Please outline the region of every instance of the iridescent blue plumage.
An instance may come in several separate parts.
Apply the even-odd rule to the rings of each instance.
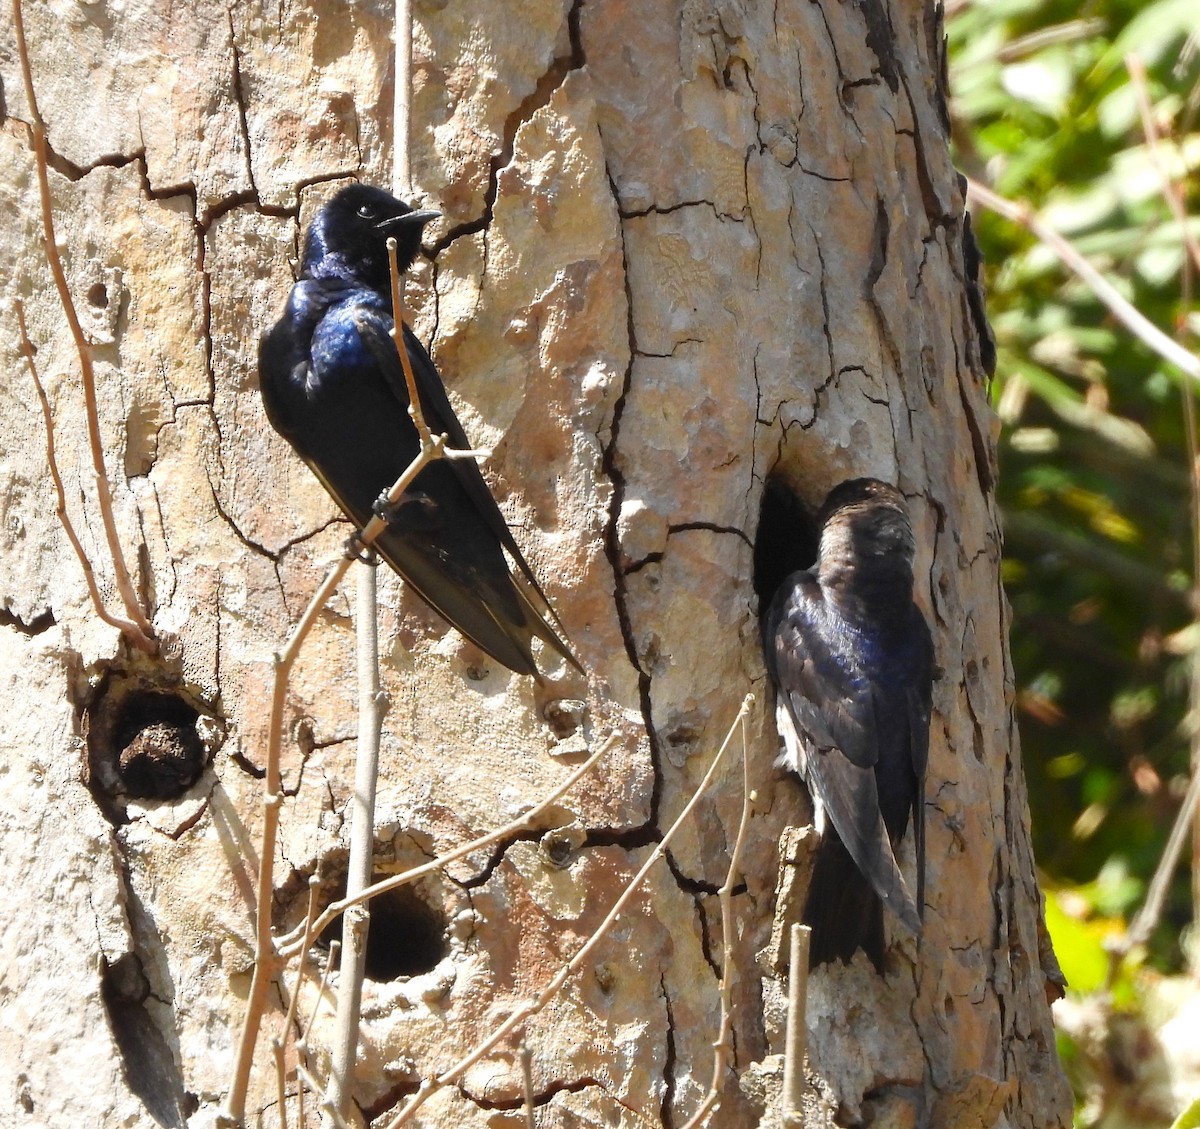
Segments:
[[[307,234],[300,272],[280,321],[261,339],[259,353],[260,386],[268,418],[315,473],[343,511],[360,529],[370,520],[376,499],[390,488],[419,452],[419,437],[408,413],[409,393],[391,334],[393,326],[386,240],[395,236],[399,270],[406,271],[418,253],[422,228],[436,213],[418,212],[378,189],[355,184],[340,191],[318,212]],[[425,467],[389,517],[389,525],[374,544],[379,553],[432,607],[493,658],[519,673],[537,675],[531,648],[532,636],[541,638],[577,668],[578,664],[552,624],[558,623],[508,528],[474,460],[438,460]],[[402,334],[426,420],[433,434],[446,434],[450,448],[470,448],[430,358],[406,325]],[[506,550],[524,577],[521,583],[508,570]]]
[[[884,904],[910,931],[919,933],[924,891],[923,783],[927,759],[932,660],[930,632],[912,598],[914,541],[904,499],[893,487],[873,479],[856,479],[834,488],[822,509],[819,557],[814,569],[795,572],[783,582],[763,618],[765,660],[777,691],[777,722],[785,744],[784,762],[802,776],[812,796],[816,822],[822,837],[803,918],[813,929],[810,952],[814,965],[864,949],[877,968],[882,969],[884,948],[881,908]],[[896,861],[895,847],[904,835],[911,815],[914,824],[917,860],[917,895],[915,904]]]

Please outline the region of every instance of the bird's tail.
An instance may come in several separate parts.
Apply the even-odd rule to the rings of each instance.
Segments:
[[[540,601],[534,599],[520,580],[513,577],[513,587],[526,613],[526,626],[530,633],[540,638],[569,663],[579,673],[584,673],[583,668],[569,645],[561,635],[562,625],[549,602],[538,589],[537,595],[542,597]]]
[[[817,855],[804,909],[803,922],[812,928],[810,943],[810,968],[836,959],[848,963],[856,950],[862,949],[882,976],[884,953],[883,906],[871,883],[864,877],[832,827],[827,827]]]

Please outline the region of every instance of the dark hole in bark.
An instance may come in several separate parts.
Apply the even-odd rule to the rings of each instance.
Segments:
[[[791,573],[811,566],[815,563],[819,538],[814,516],[780,477],[772,477],[767,481],[762,497],[754,551],[754,587],[759,599],[760,611],[766,609],[781,584]]]
[[[121,801],[131,799],[174,799],[184,794],[199,778],[211,753],[196,730],[201,711],[174,688],[155,687],[135,676],[110,675],[84,713],[88,748],[88,785],[110,818],[122,823],[126,817]]]
[[[372,899],[369,904],[370,920],[367,941],[365,971],[366,979],[378,982],[387,982],[428,972],[444,959],[449,952],[444,917],[410,888],[401,887]],[[320,934],[318,945],[327,948],[330,942],[343,936],[341,916]],[[344,897],[344,881],[336,897]],[[387,876],[376,876],[375,881]]]
[[[138,693],[127,699],[115,732],[114,750],[117,757],[117,774],[125,794],[135,798],[172,799],[182,794],[197,780],[204,766],[205,750],[196,730],[198,712],[179,697],[163,693]]]

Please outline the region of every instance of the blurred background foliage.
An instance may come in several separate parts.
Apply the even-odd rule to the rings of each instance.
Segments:
[[[1189,852],[1175,873],[1158,926],[1111,983],[1105,938],[1121,935],[1143,900],[1187,788],[1192,741],[1192,666],[1197,643],[1193,424],[1192,383],[1116,322],[1094,293],[1023,227],[975,205],[975,230],[984,255],[989,315],[998,347],[992,400],[1002,419],[1000,496],[1005,528],[1005,583],[1013,611],[1012,648],[1036,853],[1049,903],[1047,921],[1075,999],[1103,991],[1103,1013],[1135,1011],[1168,977],[1192,974],[1193,869]],[[1200,0],[951,0],[946,9],[956,161],[965,174],[1028,209],[1067,239],[1154,324],[1195,353],[1200,327],[1184,234],[1200,239]],[[1167,1125],[1171,1119],[1111,1120],[1093,1079],[1076,1077],[1080,1125]],[[1159,144],[1151,151],[1139,110],[1139,87],[1125,60],[1140,57]],[[1189,219],[1183,226],[1169,208],[1160,168],[1176,183]],[[1062,1050],[1070,1068],[1081,1054],[1080,1034],[1066,1032]]]

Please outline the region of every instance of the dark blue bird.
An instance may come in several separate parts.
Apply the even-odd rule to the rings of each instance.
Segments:
[[[810,965],[849,959],[861,948],[881,973],[884,959],[883,905],[912,933],[920,932],[924,903],[924,836],[923,795],[931,706],[932,646],[929,628],[913,600],[914,538],[904,497],[888,483],[865,478],[844,482],[831,491],[819,515],[820,539],[816,566],[791,574],[780,587],[763,618],[765,661],[777,692],[776,721],[785,746],[781,761],[802,776],[812,797],[816,827],[822,836],[804,911],[804,922],[811,926]],[[917,895],[915,904],[896,861],[896,849],[912,816],[917,860]]]
[[[260,386],[268,420],[299,454],[357,528],[365,527],[381,494],[390,488],[419,451],[419,436],[408,413],[409,395],[394,341],[386,240],[395,237],[400,272],[408,270],[418,253],[423,227],[439,213],[418,210],[378,189],[356,183],[341,190],[319,210],[308,231],[300,271],[282,317],[261,340],[259,350]],[[380,555],[437,612],[486,653],[515,672],[538,677],[530,642],[537,635],[578,669],[570,649],[556,631],[557,620],[473,459],[440,459],[425,467],[400,502],[386,514],[389,524],[373,545]],[[468,449],[470,445],[428,354],[405,324],[403,335],[426,421],[433,434],[446,434],[448,448]],[[516,563],[523,579],[512,576],[503,551]]]

